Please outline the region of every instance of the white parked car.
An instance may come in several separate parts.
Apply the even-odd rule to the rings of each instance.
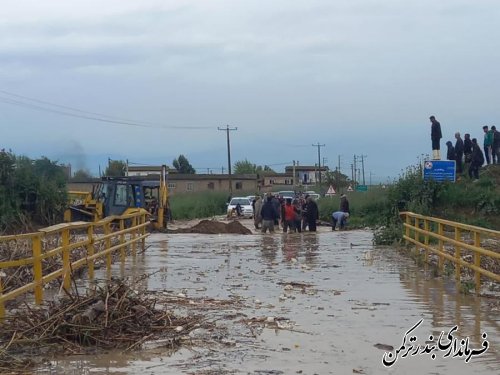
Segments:
[[[241,207],[241,212],[242,216],[250,218],[253,216],[253,209],[250,200],[246,197],[236,197],[232,198],[227,207],[227,216],[231,216],[234,208],[234,213],[236,216],[236,206],[239,204]]]
[[[293,191],[279,191],[277,194],[285,199],[290,198],[293,200],[295,197],[295,192]]]

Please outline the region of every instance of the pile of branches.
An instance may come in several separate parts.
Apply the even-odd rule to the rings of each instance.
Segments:
[[[201,316],[181,317],[175,316],[164,307],[156,308],[157,300],[147,293],[135,291],[119,280],[113,280],[105,287],[99,287],[83,296],[68,294],[57,302],[51,302],[42,308],[36,309],[28,306],[1,322],[0,337],[0,371],[15,368],[29,368],[36,364],[33,361],[34,356],[43,356],[56,351],[61,354],[82,354],[94,352],[97,350],[114,348],[128,350],[138,349],[147,342],[159,341],[172,348],[178,347],[181,342],[180,338],[198,326],[202,320]]]

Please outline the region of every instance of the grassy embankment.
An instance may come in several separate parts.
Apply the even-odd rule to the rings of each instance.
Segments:
[[[437,217],[492,229],[500,230],[500,165],[495,165],[482,168],[480,181],[474,182],[464,177],[456,183],[439,183],[423,181],[421,171],[418,166],[409,167],[399,179],[385,189],[375,187],[366,192],[352,192],[347,194],[350,202],[351,216],[348,223],[351,228],[369,227],[373,228],[384,227],[375,237],[377,243],[391,243],[400,239],[402,232],[402,227],[398,212],[406,210],[425,215]],[[174,219],[188,219],[208,217],[225,214],[227,193],[213,193],[185,194],[172,196],[171,205]],[[321,220],[329,222],[331,213],[339,209],[339,196],[321,198],[318,202]]]

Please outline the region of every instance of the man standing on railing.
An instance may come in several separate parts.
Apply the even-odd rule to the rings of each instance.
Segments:
[[[440,124],[435,118],[435,116],[430,116],[431,126],[431,136],[432,146],[433,156],[433,160],[439,160],[441,159],[440,152],[440,140],[442,137],[441,128]]]

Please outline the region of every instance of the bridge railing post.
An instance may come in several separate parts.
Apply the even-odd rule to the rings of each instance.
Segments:
[[[424,221],[424,226],[425,234],[424,238],[425,250],[424,261],[427,265],[428,262],[429,254],[428,245],[429,247],[429,221],[430,220],[426,219]]]
[[[145,237],[143,237],[142,242],[142,250],[144,253],[146,245],[146,241]],[[141,217],[141,223],[144,224],[146,223],[146,214],[142,214]],[[145,236],[146,234],[146,226],[143,226],[141,229],[142,235]]]
[[[481,285],[481,273],[476,270],[475,271],[475,290],[478,295],[480,293]],[[480,247],[481,243],[481,234],[478,232],[474,232],[474,246],[476,247]],[[474,262],[475,266],[480,267],[481,261],[481,254],[475,250],[474,255]]]
[[[440,253],[439,257],[438,266],[440,272],[442,273],[444,269],[444,257],[442,254],[444,250],[444,241],[441,239],[439,239],[438,242],[438,249]],[[438,235],[443,236],[444,230],[444,226],[442,223],[438,223]]]
[[[111,224],[112,223],[108,222],[104,224],[104,232],[106,236],[105,243],[105,250],[107,250],[111,248],[111,237],[108,236],[111,234]],[[106,266],[107,276],[109,280],[111,276],[112,259],[112,255],[111,252],[107,252],[106,255]]]
[[[132,244],[132,256],[134,257],[136,256],[137,248],[137,244],[135,240],[136,236],[140,235],[140,231],[136,228],[138,223],[137,216],[134,216],[132,219],[132,226],[134,229],[131,234],[133,243]]]
[[[407,225],[405,229],[405,233],[406,237],[410,237],[410,232],[411,218],[409,214],[407,213],[405,216],[405,222]],[[410,243],[407,239],[406,241],[406,245],[410,244]]]
[[[461,261],[461,248],[459,245],[455,245],[455,276],[456,280],[460,280],[461,272],[460,259]],[[461,229],[457,227],[455,227],[455,241],[460,242],[461,240]]]
[[[70,243],[70,233],[69,228],[63,228],[61,235],[62,241],[63,275],[63,286],[66,290],[70,291],[71,282],[71,278],[70,255],[69,245]]]
[[[35,302],[37,304],[41,304],[43,300],[43,280],[42,261],[41,257],[42,251],[41,235],[37,235],[32,238],[33,265],[33,272],[35,287],[34,286]]]
[[[419,218],[415,218],[414,225],[414,232],[415,246],[414,253],[416,257],[419,253],[419,250],[418,243],[420,243],[420,233],[418,230],[420,227],[420,222]]]
[[[121,263],[123,264],[125,261],[126,256],[125,241],[125,234],[121,233],[120,236],[120,245],[121,243],[120,251]],[[126,228],[125,227],[124,219],[120,219],[120,221],[119,225],[120,231],[122,231]]]
[[[87,229],[87,258],[89,258],[93,256],[95,252],[94,245],[94,225],[90,224]],[[94,279],[94,266],[95,262],[93,258],[88,261],[88,271],[89,279],[92,280]]]

